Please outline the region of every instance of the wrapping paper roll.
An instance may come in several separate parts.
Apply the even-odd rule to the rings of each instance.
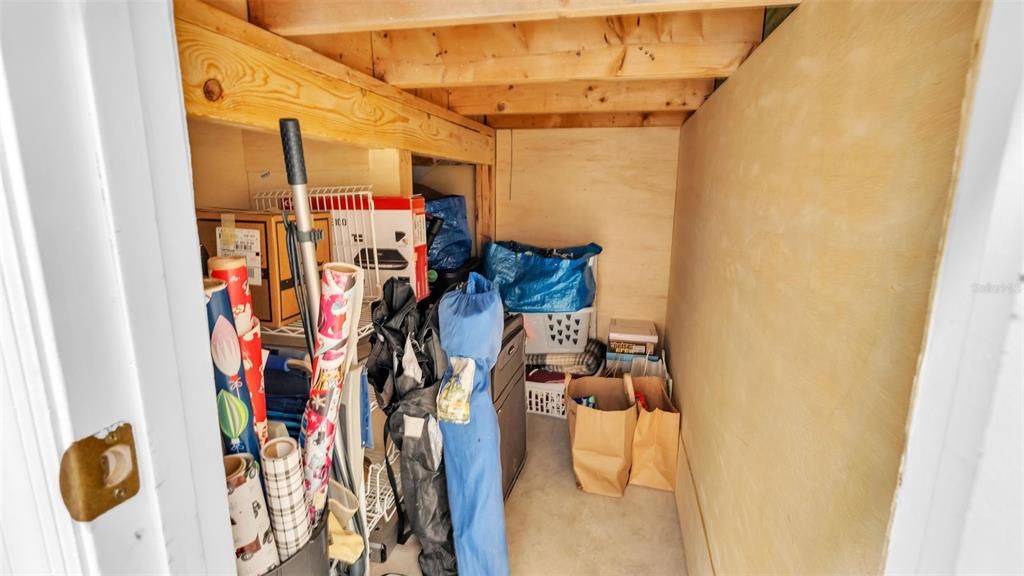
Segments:
[[[303,416],[300,439],[303,450],[303,461],[306,492],[309,503],[310,523],[315,525],[326,505],[329,473],[331,467],[338,416],[341,400],[341,388],[355,352],[355,335],[361,298],[361,269],[347,264],[330,263],[323,266],[320,309],[310,397]]]
[[[228,493],[229,511],[236,558],[236,569],[238,576],[257,576],[267,572],[279,564],[278,551],[259,477],[258,467],[250,454],[232,454],[224,457],[225,476]]]
[[[268,438],[267,429],[267,416],[263,367],[262,344],[259,319],[252,313],[252,301],[248,283],[248,278],[245,257],[213,257],[208,260],[209,273],[212,278],[223,280],[227,285],[227,291],[242,352],[242,360],[253,411],[254,427],[261,445],[265,444]]]
[[[263,463],[263,471],[270,516],[280,558],[285,561],[305,545],[310,539],[311,529],[303,479],[303,470],[301,454],[297,442],[291,438],[286,436],[270,440],[262,449]]]
[[[259,442],[254,429],[250,396],[245,382],[241,351],[227,292],[227,284],[221,280],[205,279],[204,292],[206,296],[211,355],[213,360],[218,414],[224,452],[228,454],[246,452],[253,456],[254,462],[259,456]]]

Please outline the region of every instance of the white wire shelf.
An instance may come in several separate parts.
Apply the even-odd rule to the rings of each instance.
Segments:
[[[367,528],[367,533],[371,534],[376,527],[381,521],[385,522],[390,521],[396,511],[395,496],[387,476],[386,465],[383,459],[378,462],[371,462],[365,484]],[[398,472],[397,456],[391,464],[397,476]]]
[[[368,300],[379,299],[382,292],[378,259],[373,193],[371,185],[345,185],[339,186],[316,187],[308,189],[308,204],[311,212],[328,212],[331,216],[331,260],[361,266],[365,271],[364,298]],[[293,197],[291,189],[257,191],[251,201],[256,210],[271,211],[292,210]]]

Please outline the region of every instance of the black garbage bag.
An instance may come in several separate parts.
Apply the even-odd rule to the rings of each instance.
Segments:
[[[385,451],[389,441],[393,441],[400,453],[401,491],[389,461],[387,472],[396,496],[396,503],[399,520],[399,542],[403,543],[408,539],[410,525],[421,546],[419,563],[424,575],[456,575],[457,571],[453,533],[449,508],[440,429],[436,417],[436,398],[441,377],[447,365],[447,359],[440,345],[437,311],[432,308],[422,312],[417,307],[413,288],[405,281],[390,278],[383,287],[383,299],[372,306],[375,336],[367,364],[368,378],[377,395],[379,405],[388,417],[385,427]]]

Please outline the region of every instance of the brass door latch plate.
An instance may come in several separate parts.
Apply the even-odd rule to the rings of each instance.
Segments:
[[[132,427],[127,423],[121,423],[116,427],[76,441],[63,454],[60,467],[60,487],[63,500],[72,518],[82,522],[91,521],[138,493],[140,485]]]

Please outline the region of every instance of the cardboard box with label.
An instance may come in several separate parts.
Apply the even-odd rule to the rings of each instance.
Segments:
[[[299,309],[287,253],[286,233],[282,214],[275,212],[220,210],[197,210],[197,221],[200,243],[211,256],[244,256],[246,260],[254,313],[266,327],[279,327],[290,324],[299,318]],[[316,245],[318,266],[330,261],[331,230],[330,215],[323,213],[313,213],[313,228],[322,232],[323,237]]]
[[[419,301],[426,298],[429,292],[427,273],[427,260],[425,214],[425,203],[422,195],[409,198],[399,197],[374,197],[374,224],[377,248],[375,256],[368,238],[355,226],[350,226],[345,218],[336,215],[332,220],[332,233],[335,243],[355,251],[354,263],[367,270],[367,282],[371,281],[373,269],[379,270],[381,284],[394,276],[410,282]],[[363,205],[355,205],[355,211],[366,209]]]
[[[611,353],[637,355],[652,355],[656,353],[658,338],[656,327],[653,321],[646,320],[616,319],[610,321],[608,341],[609,339],[608,351]]]

